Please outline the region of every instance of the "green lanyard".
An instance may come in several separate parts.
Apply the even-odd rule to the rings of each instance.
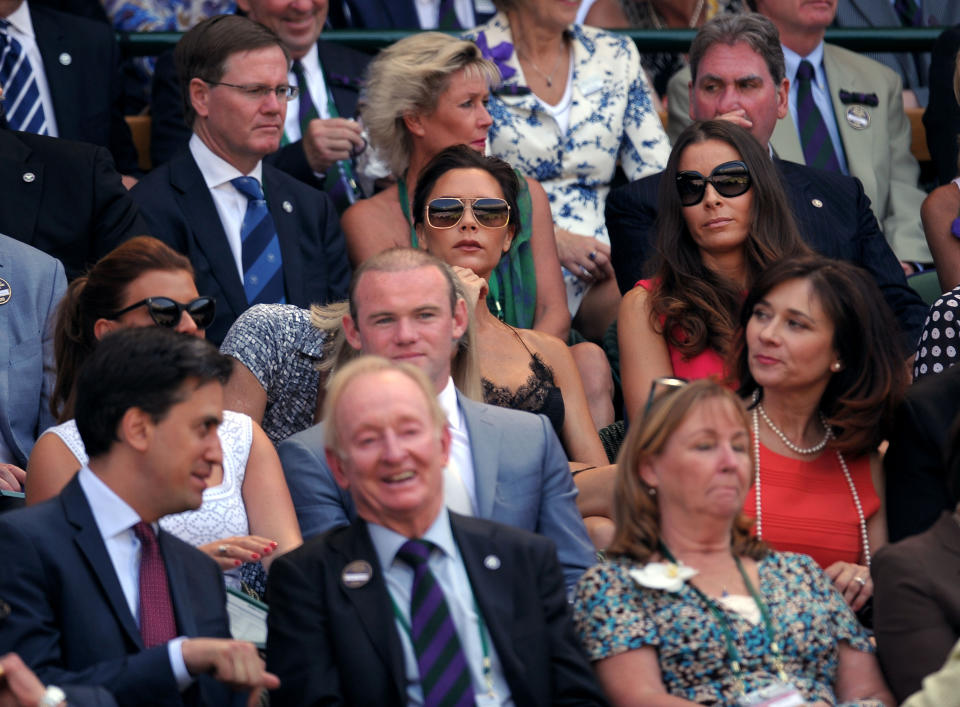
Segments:
[[[692,583],[687,584],[705,604],[719,625],[724,638],[732,669],[734,673],[735,683],[740,692],[744,692],[744,685],[742,677],[742,660],[736,647],[729,621],[724,611],[715,602]],[[753,585],[739,558],[734,554],[736,566],[751,596],[759,608],[777,676],[783,683],[788,683],[789,679],[784,670],[780,644],[777,642],[768,608]],[[662,555],[671,562],[678,564],[676,560],[665,544],[661,542],[659,547]]]
[[[397,180],[398,198],[403,214],[410,228],[411,236],[411,245],[414,249],[418,247],[418,241],[413,221],[411,214],[408,190],[405,182],[406,172]]]
[[[471,587],[471,593],[478,623],[478,631],[483,655],[482,662],[482,668],[484,680],[488,694],[492,698],[496,697],[493,685],[493,677],[492,662],[486,632],[485,624]],[[411,646],[415,645],[410,624],[399,608],[393,596],[388,590],[393,612],[398,621],[410,640]]]

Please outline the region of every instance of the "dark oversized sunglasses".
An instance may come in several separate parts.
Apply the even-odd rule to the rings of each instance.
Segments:
[[[676,180],[678,192],[682,206],[692,206],[700,203],[704,197],[707,183],[712,184],[717,193],[724,197],[735,197],[743,194],[751,187],[752,179],[747,165],[741,161],[732,161],[718,165],[707,178],[697,171],[683,171],[678,173]]]
[[[428,225],[434,228],[443,229],[455,227],[461,220],[467,206],[469,205],[478,224],[488,228],[504,228],[509,222],[510,207],[504,199],[498,198],[483,198],[463,199],[452,197],[442,197],[431,200],[426,207],[426,220]]]
[[[207,329],[214,320],[216,300],[212,297],[204,296],[184,304],[167,297],[148,297],[114,313],[110,318],[116,319],[124,314],[142,306],[146,306],[151,317],[156,325],[167,328],[175,328],[181,319],[182,312],[186,311],[188,315],[192,318],[198,329]]]

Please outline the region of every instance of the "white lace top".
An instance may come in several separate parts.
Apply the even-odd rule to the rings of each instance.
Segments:
[[[204,489],[202,506],[198,509],[164,517],[159,520],[160,527],[191,545],[198,546],[223,538],[249,535],[249,525],[241,492],[247,463],[252,443],[252,422],[250,417],[241,413],[225,410],[222,424],[217,428],[223,452],[223,479],[220,485]],[[74,455],[81,466],[87,464],[88,458],[74,419],[64,423],[50,428],[44,434],[52,433],[59,437]],[[225,573],[227,587],[240,588],[240,568]]]

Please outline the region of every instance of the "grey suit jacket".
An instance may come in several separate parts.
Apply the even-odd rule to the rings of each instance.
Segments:
[[[903,108],[901,82],[893,71],[863,56],[837,46],[825,44],[824,64],[838,130],[847,160],[850,175],[860,180],[887,241],[899,260],[933,262],[920,222],[920,207],[926,195],[918,186],[919,167],[910,150],[911,128]],[[676,74],[668,84],[669,108],[668,133],[672,141],[692,122],[689,113],[689,92],[690,72],[689,67]],[[789,113],[777,123],[770,142],[777,156],[784,160],[805,164],[797,130]],[[856,129],[846,118],[850,106],[840,101],[839,90],[877,95],[879,106],[860,106],[869,116],[869,124],[863,129]]]
[[[556,544],[567,587],[572,587],[583,571],[594,563],[594,550],[576,505],[576,490],[562,446],[546,417],[471,401],[458,393],[458,398],[469,433],[476,483],[478,517],[517,527],[549,537]],[[279,445],[278,450],[304,539],[352,523],[358,516],[348,493],[336,484],[325,457],[323,423],[290,436]]]
[[[0,235],[0,350],[0,438],[11,453],[12,459],[0,459],[24,467],[37,437],[56,422],[49,409],[49,401],[55,379],[53,345],[55,310],[66,288],[66,280],[62,264],[53,257],[5,235]]]

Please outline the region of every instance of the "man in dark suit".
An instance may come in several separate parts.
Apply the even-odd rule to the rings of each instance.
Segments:
[[[320,37],[327,15],[327,0],[241,0],[237,5],[249,18],[270,28],[278,35],[294,61],[288,76],[289,83],[300,88],[300,94],[289,101],[285,121],[283,146],[276,152],[265,157],[265,161],[315,188],[336,193],[334,183],[341,178],[337,163],[345,170],[353,170],[352,157],[366,146],[359,125],[354,120],[363,75],[370,57],[336,42],[323,41]],[[171,55],[166,54],[158,60],[152,91],[151,151],[154,164],[163,164],[186,144],[191,134],[183,118],[183,99],[178,85]],[[349,198],[336,205],[342,210],[349,204]],[[298,74],[304,77],[303,85]]]
[[[285,302],[303,307],[344,298],[350,278],[344,239],[330,198],[262,161],[264,156],[277,150],[282,135],[287,100],[298,91],[287,83],[288,52],[277,36],[266,27],[240,16],[222,15],[205,20],[184,35],[174,53],[193,132],[188,148],[167,164],[154,170],[130,193],[139,204],[151,234],[191,258],[198,288],[217,298],[217,316],[206,337],[219,345],[233,321],[251,304]]]
[[[718,16],[703,26],[691,46],[690,114],[695,121],[724,117],[748,129],[761,144],[768,145],[778,119],[786,115],[788,82],[784,74],[784,58],[777,31],[771,22],[756,14],[737,16]],[[904,352],[913,351],[926,315],[926,305],[907,284],[902,269],[884,237],[858,180],[774,158],[801,234],[808,244],[823,255],[847,260],[870,271],[900,322],[904,337]],[[613,190],[607,199],[606,216],[611,239],[612,260],[622,292],[632,288],[642,276],[653,249],[660,173]]]
[[[0,18],[9,23],[5,31],[0,31],[0,48],[6,43],[9,52],[12,48],[10,41],[29,60],[32,78],[36,83],[36,93],[25,91],[24,99],[18,99],[18,111],[6,110],[12,128],[96,144],[110,149],[121,173],[128,175],[137,172],[137,152],[123,114],[122,82],[119,66],[119,51],[111,29],[107,24],[38,6],[33,6],[23,0],[4,0],[0,5]],[[37,96],[46,121],[33,123],[30,117],[40,115],[24,108],[33,101]],[[15,78],[14,74],[5,88],[9,95]],[[8,104],[13,96],[7,95]]]
[[[222,460],[217,428],[222,416],[223,385],[230,376],[231,362],[204,340],[154,327],[125,330],[105,338],[87,361],[77,383],[76,422],[90,459],[57,497],[36,506],[5,514],[0,520],[0,549],[6,559],[0,578],[0,593],[12,609],[0,626],[0,645],[13,646],[44,683],[105,686],[121,705],[227,704],[233,700],[224,683],[246,690],[277,685],[275,677],[266,674],[253,645],[229,640],[222,575],[212,559],[155,526],[161,516],[199,507],[211,468]]]
[[[593,560],[593,549],[576,504],[576,490],[563,449],[546,417],[471,401],[454,388],[450,360],[467,328],[467,304],[456,295],[453,272],[442,262],[418,249],[394,249],[371,258],[358,269],[350,290],[351,313],[343,319],[348,344],[361,352],[412,363],[427,372],[453,431],[452,463],[446,470],[446,504],[459,513],[492,520],[544,535],[556,543],[567,586],[572,586]],[[354,521],[358,510],[348,494],[336,484],[324,451],[324,425],[320,424],[288,437],[278,449],[304,537],[311,537]]]
[[[492,704],[512,703],[525,705],[604,704],[603,697],[573,635],[562,578],[553,544],[549,540],[509,527],[448,512],[444,505],[444,469],[449,457],[451,433],[428,376],[415,367],[372,356],[347,364],[332,380],[325,403],[327,455],[338,485],[350,492],[360,519],[278,559],[269,579],[268,665],[283,681],[270,703],[277,705],[352,704],[472,704],[482,695]]]
[[[147,232],[136,205],[122,184],[109,153],[105,148],[69,140],[13,131],[0,127],[0,190],[6,208],[0,208],[0,232],[45,252],[63,262],[68,280],[76,278],[101,257],[125,240]]]
[[[425,30],[438,28],[446,30],[469,29],[490,19],[496,11],[493,0],[469,0],[465,3],[452,0],[361,0],[332,0],[330,10],[330,22],[333,27],[344,28]]]

